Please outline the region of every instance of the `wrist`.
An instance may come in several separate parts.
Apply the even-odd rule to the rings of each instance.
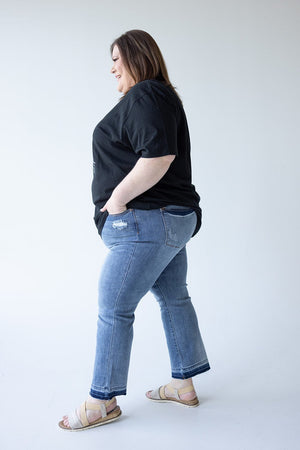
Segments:
[[[126,202],[122,198],[119,193],[118,190],[115,189],[112,193],[110,198],[111,202],[113,202],[116,207],[121,207],[126,206]]]

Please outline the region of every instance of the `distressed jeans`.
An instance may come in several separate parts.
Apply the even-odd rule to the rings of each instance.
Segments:
[[[196,225],[196,213],[190,207],[169,205],[158,209],[145,210],[130,208],[119,214],[108,214],[100,237],[109,250],[102,268],[99,280],[98,315],[97,326],[96,352],[90,396],[101,399],[110,399],[115,396],[126,395],[126,389],[133,336],[134,312],[141,298],[150,290],[159,304],[170,360],[172,377],[182,379],[189,378],[206,371],[210,368],[199,328],[196,314],[188,292],[186,280],[187,270],[186,244],[190,240]]]

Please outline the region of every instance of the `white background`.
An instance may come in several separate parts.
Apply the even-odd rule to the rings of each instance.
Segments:
[[[52,1],[1,1],[1,166],[0,170],[1,214],[1,426],[0,443],[2,448],[36,450],[103,447],[114,448],[162,448],[179,449],[193,445],[205,450],[296,449],[299,414],[299,90],[300,5],[297,0],[161,1]],[[189,409],[167,404],[158,405],[147,400],[143,392],[170,381],[170,364],[158,305],[150,293],[144,297],[137,308],[127,395],[117,398],[124,416],[113,424],[80,433],[70,433],[59,429],[57,423],[63,415],[84,401],[90,388],[96,339],[98,277],[107,251],[94,226],[91,192],[92,170],[92,133],[96,125],[118,101],[117,81],[110,72],[112,64],[109,47],[114,38],[131,29],[143,29],[153,36],[163,53],[171,80],[182,97],[190,129],[194,183],[201,197],[204,225],[188,245],[189,266],[188,286],[197,314],[211,369],[193,379],[202,406]]]

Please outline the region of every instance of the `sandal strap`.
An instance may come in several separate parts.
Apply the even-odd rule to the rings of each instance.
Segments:
[[[162,386],[159,386],[161,387],[155,389],[151,391],[151,398],[159,400],[157,399],[161,399],[160,392],[160,390]]]
[[[165,387],[166,385],[162,386],[160,386],[159,391],[159,396],[161,399],[165,399],[167,398],[165,394]]]
[[[115,399],[115,397],[113,397],[113,398],[106,402],[105,404],[101,402],[102,403],[95,403],[86,401],[86,409],[96,410],[100,410],[102,411],[101,405],[105,406],[106,407],[110,405]]]
[[[167,386],[168,389],[169,390],[174,394],[176,399],[180,400],[179,396],[179,392],[178,392],[179,390],[169,385],[168,386],[166,385],[165,387],[164,385],[164,389]]]
[[[178,389],[173,387],[169,385],[168,386],[167,385],[168,389],[169,390],[174,393],[176,399],[180,400],[180,395],[185,393],[194,391],[194,389],[193,385],[187,386],[183,388]],[[164,394],[164,389],[162,390],[164,397],[161,398],[166,398]]]
[[[88,426],[89,424],[88,419],[87,421],[86,408],[86,402],[83,402],[80,407],[80,421],[81,419],[82,426]]]
[[[67,416],[68,416],[69,425],[71,429],[81,428],[82,426],[82,424],[77,415],[76,410],[73,410],[75,411],[71,411]]]
[[[98,404],[86,401],[81,404],[80,409],[80,420],[77,415],[76,410],[73,411],[68,414],[69,424],[71,429],[75,429],[84,427],[89,425],[89,421],[88,421],[86,412],[88,409],[93,410],[101,410],[101,417],[103,418],[107,416],[107,412],[106,407],[112,403],[114,401],[115,397],[114,397],[106,403],[102,403]]]
[[[101,415],[102,417],[106,417],[107,413],[106,408],[108,405],[108,403],[106,404],[103,403],[97,404],[90,402],[86,402],[86,407],[85,405],[86,410],[90,410],[101,411]]]
[[[98,404],[94,403],[85,401],[86,402],[83,402],[80,408],[80,419],[82,423],[82,426],[88,426],[89,422],[87,418],[86,412],[88,409],[93,410],[100,410],[101,412],[101,417],[104,418],[107,416],[107,412],[106,407],[114,401],[114,398],[113,398],[106,403],[100,402],[102,403]]]
[[[181,394],[194,391],[195,389],[193,385],[191,385],[180,389],[178,389],[178,392]]]
[[[194,389],[193,385],[187,386],[183,388],[177,389],[169,385],[168,385],[163,385],[158,388],[154,390],[152,390],[151,394],[151,398],[156,399],[161,399],[166,400],[167,398],[165,394],[165,390],[166,386],[167,386],[168,390],[172,392],[174,395],[176,399],[180,400],[180,395],[185,393],[194,391]]]

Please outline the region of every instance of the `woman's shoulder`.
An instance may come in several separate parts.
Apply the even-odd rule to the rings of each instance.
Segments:
[[[177,105],[179,100],[176,94],[170,86],[168,86],[163,82],[159,80],[155,79],[147,79],[141,81],[137,83],[132,87],[128,93],[131,100],[135,101],[140,98],[144,96],[149,99],[149,101],[156,102],[160,100],[166,101],[171,104]]]
[[[136,99],[146,94],[150,94],[152,93],[152,89],[155,84],[155,80],[150,79],[146,79],[139,82],[133,85],[128,92],[125,97],[132,98]]]

